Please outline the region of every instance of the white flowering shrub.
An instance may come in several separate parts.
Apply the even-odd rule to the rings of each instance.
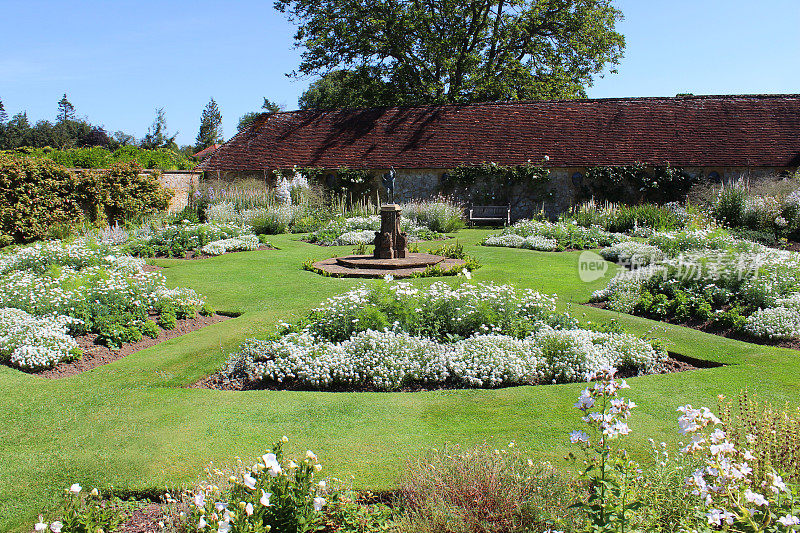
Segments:
[[[198,251],[204,246],[214,241],[229,239],[253,234],[253,229],[250,225],[227,223],[192,224],[191,223],[154,227],[146,226],[140,229],[136,234],[121,250],[131,255],[142,257],[184,257],[188,251]]]
[[[18,249],[3,257],[3,270],[0,274],[0,308],[4,308],[4,346],[10,363],[21,368],[34,369],[52,365],[71,356],[75,344],[62,337],[68,333],[78,335],[90,332],[97,333],[100,341],[113,348],[141,339],[142,334],[153,334],[158,331],[151,317],[158,319],[163,327],[173,326],[176,319],[191,317],[204,308],[204,300],[191,289],[167,289],[165,278],[159,272],[144,272],[144,260],[129,256],[113,254],[88,242],[69,244],[55,241]]]
[[[291,326],[286,324],[275,338],[264,340],[249,339],[229,359],[221,374],[224,379],[244,379],[253,383],[264,382],[289,387],[321,389],[340,388],[362,388],[385,390],[424,386],[492,387],[581,380],[587,374],[612,365],[637,373],[661,372],[666,355],[641,339],[621,333],[603,333],[578,329],[576,321],[567,315],[555,312],[555,300],[533,291],[489,284],[465,285],[453,288],[439,281],[426,290],[417,289],[405,282],[385,287],[362,287],[330,299],[311,313],[306,321]]]
[[[285,456],[283,448],[288,439],[284,436],[251,467],[244,466],[239,460],[239,468],[225,482],[217,482],[215,472],[221,474],[218,470],[207,469],[208,481],[183,497],[188,500],[189,512],[178,517],[177,529],[181,531],[229,533],[250,532],[293,532],[298,533],[318,531],[323,528],[325,511],[330,501],[339,500],[339,494],[329,488],[325,480],[318,480],[322,467],[316,455],[309,450],[302,459],[293,460]]]
[[[401,204],[402,216],[413,222],[416,226],[423,226],[428,228],[432,231],[442,233],[450,233],[458,230],[464,227],[464,211],[463,207],[451,201],[442,198],[434,200],[419,200]]]
[[[800,253],[769,248],[752,242],[737,240],[722,231],[697,231],[658,234],[649,240],[650,244],[623,243],[602,251],[607,259],[628,260],[633,270],[621,270],[606,286],[592,295],[594,301],[606,302],[609,308],[617,311],[638,314],[664,320],[681,322],[696,320],[747,334],[757,338],[780,340],[800,338]]]
[[[603,249],[599,253],[604,259],[635,268],[646,266],[654,262],[659,261],[665,258],[665,254],[658,247],[635,241],[625,241]]]
[[[365,244],[367,245],[374,244],[375,238],[375,231],[371,230],[362,230],[358,231],[351,231],[342,234],[331,243],[336,246]]]
[[[245,251],[256,250],[261,244],[257,235],[243,235],[241,236],[228,239],[224,239],[210,242],[201,248],[201,252],[208,255],[221,255],[228,252]]]
[[[80,357],[81,351],[74,339],[68,333],[67,325],[75,320],[62,316],[35,317],[19,309],[7,308],[0,308],[0,360],[16,367],[34,370],[51,367],[62,361],[69,361]]]
[[[691,442],[683,449],[684,453],[698,458],[702,466],[693,472],[686,482],[693,496],[698,497],[706,511],[707,526],[750,533],[772,531],[795,531],[800,523],[800,500],[795,484],[791,489],[771,466],[762,474],[760,483],[752,465],[756,460],[751,449],[737,448],[727,435],[725,426],[717,416],[705,407],[697,409],[688,404],[677,409],[681,413],[678,423],[681,433],[691,437]],[[751,446],[757,446],[754,438],[749,440]]]
[[[572,221],[561,221],[555,222],[532,220],[522,220],[504,229],[501,233],[488,236],[484,241],[483,245],[513,247],[540,250],[586,249],[607,246],[631,239],[624,234],[607,232],[598,226],[583,227]]]

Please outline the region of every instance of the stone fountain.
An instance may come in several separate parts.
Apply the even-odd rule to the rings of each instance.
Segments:
[[[396,204],[381,205],[381,229],[375,233],[375,249],[373,255],[354,255],[331,258],[314,263],[314,267],[332,275],[351,277],[383,277],[389,274],[396,278],[409,277],[416,273],[424,272],[429,266],[438,265],[445,270],[464,263],[463,260],[447,258],[437,255],[425,253],[410,253],[407,248],[408,240],[406,233],[402,232],[400,222],[402,209]]]

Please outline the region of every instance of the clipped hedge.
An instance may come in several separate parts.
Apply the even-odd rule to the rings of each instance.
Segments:
[[[48,147],[40,148],[34,148],[26,147],[0,152],[0,154],[12,156],[23,156],[40,159],[47,159],[69,168],[102,169],[111,168],[115,163],[126,162],[135,162],[145,169],[174,170],[190,170],[197,164],[184,155],[166,148],[152,149],[146,149],[133,146],[123,146],[113,152],[103,147],[74,148],[61,150]]]
[[[59,226],[70,226],[86,222],[101,223],[127,220],[165,210],[173,193],[159,184],[157,176],[140,174],[142,169],[137,162],[117,163],[108,171],[70,172],[67,168],[48,159],[0,155],[0,245],[38,240],[46,237],[51,230]]]

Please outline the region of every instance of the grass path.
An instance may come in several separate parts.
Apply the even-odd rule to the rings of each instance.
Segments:
[[[558,465],[567,449],[566,433],[578,426],[573,404],[582,384],[411,393],[337,393],[268,391],[224,392],[183,387],[218,369],[229,351],[246,337],[272,330],[277,321],[299,316],[326,298],[355,286],[358,281],[322,277],[299,269],[302,260],[349,252],[350,248],[324,248],[300,242],[297,236],[283,235],[271,239],[278,250],[246,252],[197,261],[159,260],[169,284],[193,287],[221,312],[242,313],[239,317],[172,340],[77,376],[53,382],[0,365],[0,531],[29,530],[35,515],[58,505],[63,488],[76,481],[88,487],[112,485],[136,490],[171,487],[194,480],[208,462],[225,463],[237,456],[254,458],[284,433],[290,437],[290,450],[302,453],[308,447],[318,453],[329,474],[344,478],[353,475],[357,488],[391,488],[405,459],[419,451],[451,442],[474,444],[486,441],[503,447],[512,440],[539,459],[551,459]],[[730,366],[693,372],[631,379],[630,395],[639,406],[631,420],[630,448],[643,457],[647,439],[677,441],[675,406],[686,403],[714,405],[717,394],[734,395],[745,386],[762,398],[780,402],[796,400],[800,385],[800,360],[796,351],[764,347],[580,305],[605,280],[584,284],[577,277],[578,252],[556,253],[476,246],[487,230],[462,230],[458,240],[484,264],[473,280],[509,283],[558,295],[575,316],[589,321],[619,318],[630,331],[664,339],[673,351],[698,358],[723,362]],[[413,280],[423,286],[435,280]]]

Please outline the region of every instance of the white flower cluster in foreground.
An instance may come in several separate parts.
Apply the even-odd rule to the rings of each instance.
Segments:
[[[17,367],[35,369],[50,367],[62,361],[74,358],[81,354],[75,340],[67,333],[67,324],[74,322],[71,318],[62,316],[38,317],[32,316],[22,310],[11,308],[0,308],[0,360],[4,360]]]
[[[257,235],[243,235],[242,236],[213,241],[207,244],[201,248],[202,253],[210,255],[221,255],[227,252],[244,251],[256,250],[261,244]]]
[[[504,235],[491,235],[485,239],[483,244],[489,246],[494,246],[518,248],[524,248],[533,250],[548,251],[553,251],[558,248],[558,241],[537,235],[532,235],[525,237],[515,234],[506,234]]]
[[[613,233],[606,231],[599,226],[594,226],[587,228],[568,221],[552,222],[526,219],[519,221],[513,225],[504,229],[501,233],[488,236],[484,241],[485,246],[500,246],[541,250],[554,250],[558,248],[569,248],[584,249],[611,245],[631,238],[621,233]]]
[[[233,354],[224,373],[245,372],[250,380],[293,384],[310,388],[351,387],[370,387],[380,390],[395,390],[405,386],[450,384],[468,387],[495,387],[509,385],[580,381],[587,375],[610,365],[638,369],[643,372],[660,372],[664,356],[648,343],[631,335],[603,333],[584,330],[555,330],[546,326],[533,335],[520,339],[498,334],[478,335],[452,343],[442,343],[400,331],[361,331],[341,343],[322,341],[307,331],[290,333],[274,341],[248,340],[237,354]]]

